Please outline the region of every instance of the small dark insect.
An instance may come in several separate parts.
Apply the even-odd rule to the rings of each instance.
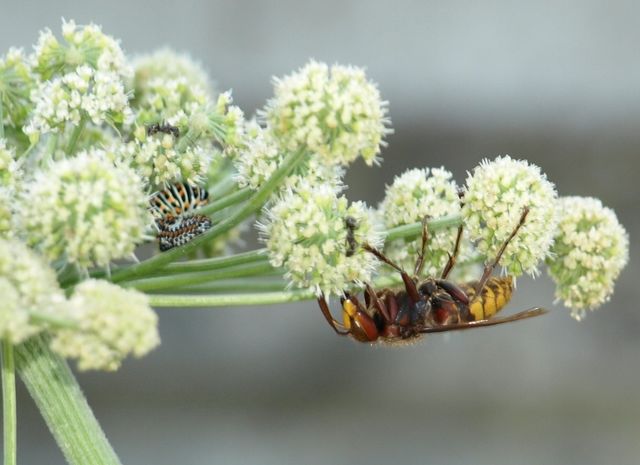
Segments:
[[[147,127],[147,136],[150,136],[159,133],[169,134],[173,135],[177,139],[180,135],[180,131],[178,127],[162,122],[160,123],[154,123],[148,126]]]
[[[173,216],[177,217],[203,206],[208,203],[209,196],[206,189],[183,182],[170,185],[165,189],[154,194],[149,200],[152,212],[156,218],[163,218],[169,216]]]
[[[212,223],[211,219],[203,215],[190,215],[182,217],[166,217],[158,220],[157,223],[159,229],[158,236],[158,240],[160,251],[166,251],[186,244],[198,235],[202,234],[212,227]]]
[[[349,257],[353,256],[355,254],[358,244],[355,238],[355,230],[360,226],[356,219],[348,215],[345,219],[345,226],[347,230],[346,242],[347,244],[346,256]]]
[[[499,278],[491,276],[507,246],[524,223],[528,214],[528,209],[524,209],[518,224],[501,247],[494,261],[486,265],[479,281],[459,285],[447,279],[456,262],[463,230],[462,226],[459,227],[454,250],[439,278],[428,277],[422,280],[418,278],[424,266],[424,257],[428,240],[427,222],[423,220],[422,245],[415,264],[413,277],[378,250],[368,244],[362,244],[362,248],[399,272],[405,287],[399,290],[388,289],[374,290],[370,284],[365,283],[364,304],[354,295],[346,293],[341,300],[342,306],[343,324],[334,319],[323,295],[318,298],[319,307],[327,321],[337,334],[350,336],[358,341],[371,343],[375,342],[398,343],[418,338],[423,334],[475,328],[500,324],[538,316],[548,312],[541,308],[534,308],[501,318],[491,318],[509,302],[513,289],[513,279],[509,276]]]

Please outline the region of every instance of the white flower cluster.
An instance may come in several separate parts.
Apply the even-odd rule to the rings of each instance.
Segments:
[[[0,238],[12,236],[12,227],[13,205],[12,198],[15,194],[16,186],[20,174],[18,164],[15,159],[15,152],[11,147],[7,146],[6,139],[0,139]]]
[[[42,32],[34,54],[34,69],[43,80],[31,94],[31,98],[35,106],[31,120],[23,131],[35,142],[42,133],[63,131],[69,122],[76,127],[84,118],[98,125],[105,123],[109,125],[132,123],[133,117],[124,83],[131,71],[127,65],[122,51],[116,41],[102,32],[98,26],[91,25],[78,28],[73,21],[63,23],[63,37],[67,43],[61,44],[49,30]]]
[[[136,111],[136,119],[141,125],[164,121],[183,127],[188,124],[188,118],[194,113],[210,106],[213,98],[213,89],[206,74],[200,65],[187,56],[168,49],[161,49],[151,54],[142,56],[133,61],[134,77],[132,85],[134,92],[134,97],[132,105]]]
[[[359,249],[364,242],[376,247],[380,245],[382,237],[374,230],[372,213],[361,201],[350,204],[344,196],[338,197],[334,189],[326,185],[312,186],[305,182],[295,191],[288,191],[266,212],[267,222],[260,226],[264,241],[268,249],[272,265],[276,267],[284,266],[287,279],[296,287],[313,289],[316,293],[340,295],[350,283],[369,281],[378,263],[375,257]],[[349,217],[356,223],[353,238],[358,247],[351,255],[347,253],[350,247],[348,237],[349,232],[346,222]]]
[[[504,267],[508,273],[518,276],[525,272],[533,275],[537,274],[538,263],[546,257],[552,243],[558,220],[556,204],[557,196],[554,185],[548,181],[538,167],[522,160],[515,160],[506,155],[491,161],[485,160],[468,176],[464,197],[463,215],[465,222],[465,229],[471,239],[475,241],[478,251],[489,260],[493,260],[501,247],[518,224],[524,209],[530,210],[524,224],[510,243],[499,264]]]
[[[169,184],[183,180],[192,184],[199,184],[207,173],[211,158],[211,151],[199,144],[188,147],[182,151],[177,151],[175,137],[170,134],[160,134],[150,137],[143,137],[143,141],[135,140],[126,144],[122,150],[111,151],[118,155],[118,160],[122,160],[130,166],[145,179],[147,179],[153,188],[158,189]]]
[[[246,123],[243,112],[238,106],[232,105],[233,100],[230,91],[219,94],[215,107],[215,111],[210,114],[209,119],[209,130],[212,134],[214,138],[223,148],[223,155],[233,158],[237,156],[239,150],[244,146],[245,140],[245,129]]]
[[[131,123],[133,115],[129,106],[123,83],[120,77],[114,73],[97,71],[88,66],[84,65],[60,77],[53,78],[40,84],[39,88],[31,95],[35,106],[33,115],[28,125],[24,128],[24,132],[34,140],[42,133],[63,131],[68,123],[76,126],[80,124],[82,118],[86,118],[97,125],[104,123],[112,124]]]
[[[310,151],[318,154],[327,164],[349,164],[360,155],[369,166],[376,161],[385,135],[389,133],[386,103],[382,101],[375,85],[367,81],[364,71],[359,68],[335,65],[330,68],[325,64],[312,61],[297,72],[275,81],[275,96],[268,103],[264,113],[265,120],[286,149],[293,151],[305,146]]]
[[[30,98],[30,94],[35,84],[35,80],[30,67],[28,60],[21,49],[11,48],[5,56],[0,58],[0,102],[3,106],[3,119],[0,123],[17,128],[21,127],[27,118],[31,109]]]
[[[37,312],[43,314],[56,314],[63,308],[64,296],[58,285],[55,273],[42,259],[20,242],[13,240],[5,240],[0,238],[0,296],[2,296],[2,305],[0,305],[0,339],[7,340],[14,344],[21,342],[40,331],[42,327],[31,322],[31,312]]]
[[[136,245],[142,241],[145,228],[152,223],[147,208],[147,199],[141,178],[127,166],[115,166],[101,149],[80,153],[77,157],[58,161],[52,164],[49,169],[38,172],[30,183],[26,185],[20,218],[28,243],[41,252],[50,260],[62,259],[83,267],[96,266],[106,266],[113,260],[128,257],[132,254]]]
[[[275,172],[285,159],[287,152],[280,147],[278,141],[268,129],[258,128],[252,136],[246,140],[246,150],[233,161],[237,171],[237,183],[242,187],[247,186],[255,190],[264,184]],[[340,165],[330,165],[323,163],[315,157],[311,157],[305,163],[301,163],[293,173],[286,178],[282,185],[281,189],[296,189],[301,182],[307,182],[312,185],[326,183],[337,189],[341,186],[341,180],[345,170]]]
[[[378,210],[378,214],[387,229],[398,226],[422,221],[425,216],[432,220],[451,215],[459,214],[461,209],[456,182],[452,178],[452,174],[443,168],[424,169],[411,169],[396,177],[391,186],[386,187],[385,196]],[[439,276],[447,263],[449,255],[454,249],[457,233],[456,228],[434,232],[428,234],[428,246],[426,250],[424,276]],[[400,240],[392,241],[385,246],[385,251],[390,258],[407,270],[412,271],[421,245],[421,237],[410,241]],[[465,249],[460,255],[460,260],[468,254],[469,243],[465,243]]]
[[[78,359],[79,370],[97,369],[113,371],[119,367],[123,359],[129,355],[140,357],[146,354],[158,345],[160,341],[157,326],[157,314],[149,307],[147,296],[134,290],[128,290],[104,281],[94,280],[87,280],[77,286],[68,304],[70,316],[77,324],[79,328],[58,330],[52,335],[51,348],[62,356]]]
[[[564,305],[572,309],[572,316],[578,320],[584,318],[586,310],[593,310],[608,300],[613,292],[615,281],[628,261],[629,249],[628,234],[618,220],[614,211],[603,206],[599,199],[580,197],[564,197],[559,200],[560,221],[551,256],[547,260],[549,274],[556,283],[556,297],[563,301]]]

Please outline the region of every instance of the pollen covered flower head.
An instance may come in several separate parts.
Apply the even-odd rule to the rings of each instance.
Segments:
[[[268,129],[256,128],[252,137],[246,137],[246,149],[233,161],[238,173],[236,177],[238,184],[242,187],[247,186],[255,190],[264,184],[274,173],[286,158],[287,152],[281,148],[278,141]],[[319,161],[316,157],[311,156],[305,162],[300,164],[283,182],[281,189],[294,189],[304,180],[312,185],[325,183],[337,188],[342,185],[341,180],[345,170],[338,165],[328,165]]]
[[[409,169],[395,178],[393,184],[387,187],[384,198],[378,209],[378,214],[387,229],[398,226],[422,221],[425,216],[429,219],[436,219],[451,215],[459,214],[461,209],[456,182],[452,178],[452,174],[443,168]],[[453,252],[457,234],[457,228],[450,228],[441,231],[429,232],[423,275],[428,276],[439,276],[448,261],[448,254]],[[421,245],[421,237],[411,240],[399,239],[386,244],[385,251],[390,258],[407,270],[412,270]],[[460,255],[461,259],[468,254],[469,244],[465,243],[464,251]]]
[[[3,119],[0,123],[17,128],[21,127],[24,123],[31,109],[30,94],[35,85],[35,79],[31,70],[31,67],[21,49],[11,48],[6,55],[0,58],[0,103],[3,107]]]
[[[140,126],[140,138],[127,143],[122,150],[111,150],[110,154],[116,155],[116,160],[124,162],[134,169],[141,176],[149,181],[153,189],[161,189],[168,184],[184,180],[191,184],[199,184],[206,175],[211,161],[211,150],[200,144],[190,145],[182,150],[178,149],[175,137],[171,134],[160,133],[152,136],[147,136],[144,129]]]
[[[79,370],[94,369],[112,371],[118,369],[123,359],[130,355],[141,358],[158,345],[160,341],[157,326],[157,315],[149,306],[147,296],[134,290],[128,290],[102,280],[87,280],[76,286],[74,293],[69,302],[70,317],[77,323],[78,327],[73,329],[65,329],[54,331],[50,347],[62,356],[77,359]]]
[[[386,103],[381,100],[377,87],[367,80],[363,69],[349,66],[334,65],[330,68],[326,64],[312,61],[298,71],[284,78],[275,80],[274,98],[269,101],[264,112],[264,118],[286,149],[293,151],[306,146],[309,151],[317,153],[326,163],[347,165],[360,155],[369,166],[376,162],[385,135],[389,133]]]
[[[152,222],[147,209],[147,198],[141,178],[129,167],[112,163],[103,151],[97,149],[90,152],[82,152],[75,158],[56,161],[46,170],[38,172],[27,186],[20,210],[20,222],[29,244],[41,252],[50,260],[62,259],[82,267],[106,266],[113,260],[129,257],[133,252],[136,245],[142,241],[145,228]]]
[[[38,312],[42,314],[55,314],[60,311],[65,300],[63,294],[58,285],[55,274],[45,261],[21,242],[14,240],[5,240],[0,237],[0,293],[2,300],[0,307],[0,339],[6,340],[16,344],[20,342],[42,330],[42,326],[33,323],[30,318],[31,312]]]
[[[369,281],[378,263],[375,257],[359,248],[364,242],[376,247],[381,244],[381,237],[374,229],[372,212],[361,202],[355,202],[350,205],[344,196],[339,197],[334,189],[327,185],[312,186],[302,182],[297,191],[289,190],[266,212],[267,220],[265,224],[259,225],[269,253],[271,264],[276,267],[283,267],[286,271],[285,277],[296,287],[312,289],[317,295],[321,293],[339,295],[354,282]],[[349,249],[347,219],[355,223],[354,236],[356,247],[352,254],[348,253]]]
[[[34,71],[39,74],[42,80],[48,80],[56,76],[62,76],[82,66],[88,66],[94,70],[105,72],[114,73],[122,77],[130,76],[132,71],[127,62],[118,41],[112,37],[103,33],[100,26],[92,24],[78,27],[73,20],[67,21],[63,20],[62,29],[63,42],[59,41],[49,29],[41,31],[38,41],[34,48]]]
[[[150,54],[142,56],[133,61],[134,77],[132,84],[134,95],[132,105],[137,113],[137,121],[141,124],[172,120],[172,124],[176,124],[182,116],[186,117],[199,109],[208,107],[213,99],[213,89],[206,74],[200,65],[187,56],[165,48]]]
[[[538,263],[548,255],[558,221],[556,188],[537,167],[525,161],[512,159],[507,155],[491,161],[485,160],[469,174],[464,195],[463,215],[465,230],[470,238],[474,241],[479,252],[489,261],[493,260],[501,247],[518,224],[525,209],[529,210],[524,224],[509,244],[499,263],[511,275],[517,276],[526,273],[536,276]]]
[[[63,43],[59,42],[48,29],[42,32],[34,54],[34,71],[41,76],[42,82],[31,92],[31,99],[35,108],[29,122],[24,130],[34,144],[41,134],[62,132],[68,124],[76,126],[85,121],[98,125],[105,123],[111,126],[130,124],[133,119],[124,82],[131,72],[117,41],[103,33],[98,26],[92,25],[77,28],[74,21],[63,23]]]
[[[236,105],[232,105],[233,101],[231,92],[227,91],[219,94],[214,110],[208,114],[208,124],[207,133],[211,133],[214,139],[219,143],[223,150],[223,155],[233,158],[237,156],[238,152],[244,147],[245,139],[245,129],[247,125],[245,120],[243,111]]]
[[[586,310],[592,310],[606,302],[613,292],[615,281],[628,261],[629,251],[629,243],[628,234],[618,220],[613,210],[602,205],[601,201],[595,198],[577,197],[561,197],[559,201],[560,221],[552,250],[552,254],[547,260],[549,274],[556,283],[556,297],[572,310],[572,316],[579,321],[585,316]]]

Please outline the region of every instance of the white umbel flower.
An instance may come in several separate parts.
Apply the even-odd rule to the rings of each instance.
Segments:
[[[77,359],[79,370],[94,369],[112,371],[119,367],[123,359],[130,355],[141,358],[158,345],[160,341],[157,326],[157,315],[149,306],[147,296],[134,290],[127,290],[102,280],[87,280],[77,286],[69,303],[69,312],[78,327],[73,329],[61,329],[54,332],[50,347],[62,356]]]
[[[460,200],[458,194],[458,188],[450,172],[442,168],[409,169],[395,178],[393,184],[387,187],[384,198],[377,213],[387,229],[398,226],[422,221],[425,216],[432,220],[460,213]],[[449,255],[454,249],[457,233],[456,227],[436,232],[429,233],[425,259],[424,276],[439,276],[447,263]],[[402,239],[393,241],[385,245],[385,251],[389,257],[407,270],[412,270],[421,245],[421,237],[410,241]],[[467,243],[459,261],[468,253],[469,244]]]
[[[106,158],[104,151],[81,152],[76,158],[57,161],[46,170],[38,172],[27,186],[20,213],[21,222],[29,244],[41,252],[50,260],[64,259],[81,267],[106,266],[113,260],[129,257],[133,253],[135,246],[143,240],[144,230],[151,222],[147,207],[147,198],[141,178],[127,166],[114,164]]]
[[[264,112],[264,117],[286,149],[293,151],[305,147],[316,153],[328,164],[349,164],[360,155],[369,166],[376,162],[385,135],[389,133],[386,103],[382,101],[376,86],[367,80],[364,70],[355,67],[334,65],[330,69],[326,64],[312,61],[298,71],[284,78],[275,80],[274,98],[269,101]]]
[[[522,160],[515,160],[506,155],[491,161],[485,160],[468,175],[464,198],[463,216],[465,221],[465,229],[471,239],[476,241],[477,250],[489,260],[493,260],[503,244],[517,225],[525,208],[529,209],[526,221],[507,248],[499,263],[511,275],[518,276],[526,272],[535,276],[539,262],[547,257],[555,233],[558,219],[556,202],[557,196],[554,185],[550,183],[538,167]]]
[[[361,201],[350,204],[344,196],[338,197],[334,189],[327,185],[312,186],[303,182],[296,191],[288,191],[266,212],[267,222],[260,226],[264,241],[269,251],[270,261],[274,267],[285,267],[287,280],[296,287],[312,289],[317,295],[321,293],[339,295],[354,282],[358,283],[370,280],[378,263],[376,258],[357,247],[349,254],[348,230],[346,223],[348,216],[355,221],[354,240],[358,246],[366,242],[376,247],[381,243],[380,236],[374,229],[371,212]]]
[[[78,27],[73,21],[63,22],[62,33],[63,39],[60,43],[49,30],[42,31],[35,49],[33,59],[35,72],[41,79],[41,83],[31,94],[31,99],[35,107],[30,120],[23,130],[35,144],[41,134],[63,132],[67,125],[77,126],[81,120],[91,122],[96,125],[125,125],[132,122],[133,114],[129,106],[129,99],[124,84],[132,72],[117,41],[101,31],[100,27],[93,25]]]
[[[41,325],[34,324],[31,320],[31,314],[35,312],[54,315],[58,313],[64,302],[64,297],[58,285],[55,274],[45,261],[22,243],[15,240],[4,240],[0,238],[0,296],[2,296],[2,305],[0,305],[0,339],[7,340],[14,344],[19,343],[43,329]]]
[[[547,261],[549,274],[556,283],[556,297],[572,310],[572,317],[580,321],[585,315],[587,310],[593,310],[608,300],[613,292],[615,281],[628,261],[629,251],[629,243],[628,234],[618,220],[613,210],[602,205],[601,201],[595,198],[575,197],[564,197],[559,200],[560,221],[551,256]]]
[[[287,152],[281,148],[278,141],[268,129],[257,128],[255,136],[247,138],[246,149],[233,161],[238,173],[236,177],[238,184],[242,187],[247,186],[255,190],[262,186],[273,174],[286,158]],[[345,170],[338,165],[328,165],[321,162],[316,158],[312,156],[305,163],[301,163],[294,172],[285,179],[281,189],[294,189],[304,180],[313,185],[325,183],[338,188],[341,184],[341,180]]]

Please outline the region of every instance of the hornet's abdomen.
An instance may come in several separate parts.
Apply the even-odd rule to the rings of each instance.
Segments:
[[[503,277],[492,277],[488,280],[478,296],[475,295],[475,282],[466,283],[462,286],[469,298],[469,308],[471,315],[475,321],[487,319],[499,312],[510,301],[513,290],[513,279],[510,275]]]

